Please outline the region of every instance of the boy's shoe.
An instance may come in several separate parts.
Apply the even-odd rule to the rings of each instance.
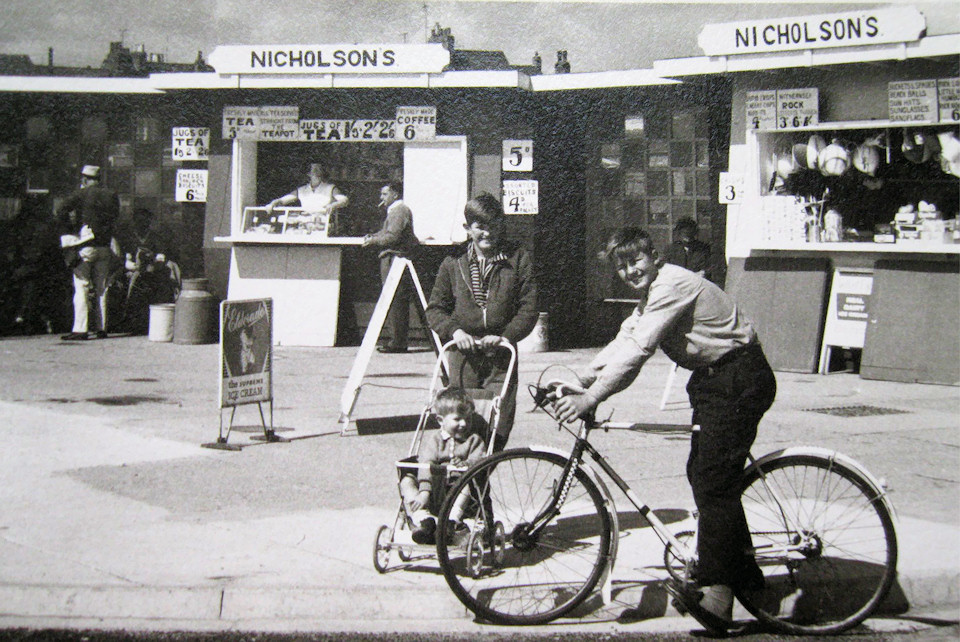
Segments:
[[[733,620],[713,612],[702,606],[703,592],[691,586],[686,586],[675,580],[670,579],[664,584],[664,588],[673,598],[672,602],[677,611],[683,615],[689,614],[712,635],[719,637],[726,636],[728,632],[733,626]]]
[[[75,332],[71,332],[61,336],[61,340],[68,341],[83,341],[88,339],[87,333]]]
[[[419,527],[413,531],[411,537],[416,544],[432,545],[436,543],[436,520],[432,517],[428,517],[421,522]]]
[[[470,531],[468,526],[462,522],[454,522],[453,520],[449,520],[447,530],[447,543],[454,546],[462,545],[465,541]]]
[[[96,339],[104,339],[108,338],[108,334],[107,332],[103,330],[95,331],[95,335],[94,335]]]

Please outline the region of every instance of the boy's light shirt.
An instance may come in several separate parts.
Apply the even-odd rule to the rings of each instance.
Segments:
[[[622,325],[615,339],[599,352],[580,376],[581,384],[588,388],[587,392],[599,402],[629,386],[639,373],[644,363],[660,347],[668,357],[681,367],[691,370],[709,365],[731,350],[756,340],[756,332],[740,313],[732,299],[714,284],[686,269],[670,264],[664,264],[649,289],[646,299],[641,301]]]

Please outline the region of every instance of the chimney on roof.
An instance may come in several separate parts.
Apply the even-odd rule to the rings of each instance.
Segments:
[[[436,23],[431,32],[428,43],[441,43],[448,51],[453,52],[455,43],[455,39],[451,32],[451,28],[441,28],[440,24]]]
[[[48,47],[48,60],[47,62],[48,68],[52,68],[54,65],[54,48],[52,47]]]
[[[538,52],[535,52],[532,60],[533,64],[533,69],[534,73],[538,75],[542,73],[542,59]]]
[[[569,53],[565,50],[557,50],[557,60],[555,64],[555,74],[563,74],[570,73],[571,67],[567,57]]]

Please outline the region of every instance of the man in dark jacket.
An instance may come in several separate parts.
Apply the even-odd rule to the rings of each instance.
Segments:
[[[60,338],[67,341],[86,340],[89,336],[88,318],[89,314],[88,297],[92,287],[95,295],[96,327],[93,336],[97,338],[106,338],[108,325],[107,310],[107,280],[115,256],[111,249],[114,227],[119,214],[119,198],[115,191],[100,186],[100,167],[86,164],[81,171],[81,187],[63,202],[56,213],[67,234],[75,237],[79,261],[73,266],[74,282],[74,321],[72,331]]]
[[[400,257],[411,259],[419,246],[419,242],[414,232],[411,209],[401,200],[403,187],[398,183],[392,182],[382,187],[380,206],[385,212],[385,218],[381,230],[363,238],[363,247],[379,247],[380,270],[382,282],[385,285],[394,259]],[[395,293],[389,312],[388,321],[391,332],[391,338],[388,344],[378,348],[381,353],[405,353],[407,348],[409,325],[409,306],[411,294],[411,279],[402,278]]]
[[[450,385],[467,388],[484,388],[500,394],[510,358],[504,351],[494,352],[503,338],[515,345],[533,330],[538,318],[536,288],[530,254],[523,248],[512,249],[504,243],[505,219],[500,201],[485,192],[467,203],[464,213],[469,240],[466,253],[457,258],[447,257],[440,266],[426,312],[428,323],[444,342],[455,341],[458,349],[450,354]],[[512,428],[516,406],[517,372],[515,368],[502,402],[499,424],[496,429],[494,450],[502,450]]]
[[[698,239],[698,225],[690,216],[679,219],[674,228],[674,241],[669,248],[664,261],[685,268],[716,283],[718,275],[712,262],[710,245]]]

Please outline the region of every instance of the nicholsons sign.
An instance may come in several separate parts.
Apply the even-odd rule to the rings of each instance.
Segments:
[[[318,74],[351,73],[355,74],[398,73],[440,73],[449,62],[449,52],[440,44],[407,44],[385,45],[360,44],[350,45],[325,44],[321,45],[288,45],[218,46],[208,58],[218,74]]]
[[[698,38],[698,43],[706,55],[714,56],[866,45],[916,41],[926,28],[924,16],[914,8],[904,6],[851,12],[705,25]]]

